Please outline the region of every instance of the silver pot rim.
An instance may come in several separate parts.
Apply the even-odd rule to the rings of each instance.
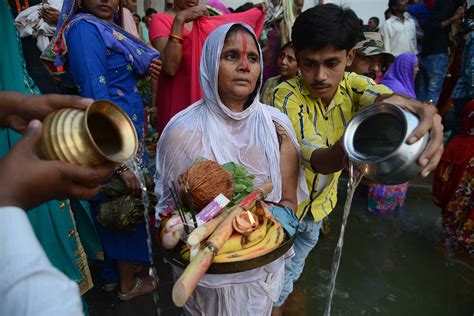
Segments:
[[[379,102],[366,107],[357,113],[350,121],[346,127],[345,132],[344,130],[342,145],[345,152],[350,160],[356,163],[364,164],[369,162],[376,164],[387,160],[396,155],[398,150],[403,146],[407,139],[406,133],[408,126],[405,117],[405,113],[399,105],[383,102]],[[392,150],[392,152],[382,157],[371,157],[361,153],[355,149],[351,136],[355,135],[356,132],[362,122],[375,114],[389,113],[399,118],[402,125],[403,130],[402,132],[405,136],[396,147]]]

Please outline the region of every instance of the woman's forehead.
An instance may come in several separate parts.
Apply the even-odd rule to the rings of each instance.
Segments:
[[[230,49],[241,49],[239,50],[245,49],[249,51],[254,50],[258,53],[258,48],[254,36],[246,31],[242,30],[238,30],[228,34],[225,40],[223,50]]]

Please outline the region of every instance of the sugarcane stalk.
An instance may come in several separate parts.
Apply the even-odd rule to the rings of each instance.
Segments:
[[[233,231],[232,220],[243,212],[254,207],[257,201],[263,199],[266,195],[272,191],[273,187],[271,183],[266,183],[252,192],[247,197],[231,210],[211,235],[203,248],[199,252],[186,268],[183,273],[174,285],[172,295],[173,300],[176,306],[182,307],[189,298],[200,280],[204,275],[212,263],[214,257],[226,241],[231,235]]]

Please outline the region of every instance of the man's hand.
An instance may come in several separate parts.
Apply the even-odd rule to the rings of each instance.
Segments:
[[[19,132],[22,132],[28,124],[28,122],[35,119],[42,120],[49,114],[62,108],[71,108],[84,109],[91,104],[93,100],[75,96],[52,94],[37,96],[32,96],[14,92],[0,92],[0,104],[2,104],[2,109],[0,109],[0,122],[2,122],[1,127],[9,127]]]
[[[88,199],[97,194],[101,185],[115,170],[115,164],[109,164],[96,167],[90,167],[80,166],[58,161],[45,161],[40,159],[37,154],[37,149],[39,145],[42,133],[42,124],[35,119],[28,126],[23,137],[10,151],[7,156],[0,160],[0,206],[15,206],[26,210],[50,200],[69,198]]]
[[[444,146],[443,141],[443,127],[441,123],[441,118],[434,106],[424,104],[416,100],[395,94],[377,99],[379,101],[396,104],[409,111],[416,114],[419,117],[420,121],[417,127],[409,137],[407,143],[412,144],[419,140],[421,138],[428,132],[430,133],[430,139],[424,151],[420,156],[417,163],[422,167],[421,176],[427,177],[431,171],[435,170],[442,156]]]

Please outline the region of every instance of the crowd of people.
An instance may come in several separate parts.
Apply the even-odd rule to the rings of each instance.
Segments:
[[[158,202],[153,217],[158,223],[171,204],[170,184],[200,156],[221,163],[234,162],[244,166],[255,177],[254,186],[272,180],[273,190],[266,199],[293,211],[299,221],[292,250],[263,267],[240,273],[203,277],[184,309],[185,314],[281,315],[287,300],[303,270],[307,256],[317,245],[323,225],[334,209],[338,199],[337,185],[347,162],[341,139],[348,121],[362,108],[380,101],[396,104],[420,117],[420,123],[407,141],[412,144],[429,132],[430,140],[418,161],[422,178],[434,173],[433,188],[434,201],[442,210],[444,245],[474,257],[474,204],[473,200],[474,146],[474,62],[474,4],[472,0],[389,0],[384,22],[373,16],[366,27],[352,9],[319,0],[319,5],[303,10],[303,0],[276,0],[256,5],[248,3],[232,10],[218,1],[167,0],[164,13],[148,7],[140,18],[135,0],[71,0],[42,2],[37,0],[0,1],[0,23],[4,45],[0,75],[0,198],[0,264],[3,268],[0,290],[0,315],[88,314],[86,303],[79,297],[93,287],[89,264],[99,267],[102,290],[117,293],[120,300],[127,301],[156,290],[155,280],[139,272],[149,264],[146,221],[138,222],[131,230],[119,231],[102,223],[96,216],[108,208],[126,209],[129,205],[111,200],[104,189],[121,182],[126,189],[118,195],[122,198],[140,195],[141,187],[134,173],[126,165],[78,166],[63,162],[42,160],[37,154],[42,128],[41,120],[55,110],[67,107],[83,109],[98,99],[113,101],[129,116],[137,131],[139,146],[135,161],[143,175],[154,176],[154,192]],[[403,208],[409,184],[389,185],[369,183],[367,211],[380,216]],[[178,277],[182,270],[173,266],[173,273]],[[256,304],[247,304],[249,296]]]

